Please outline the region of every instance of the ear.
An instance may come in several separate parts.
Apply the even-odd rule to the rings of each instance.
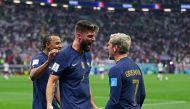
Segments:
[[[50,44],[49,42],[46,42],[46,48],[49,48]]]
[[[115,53],[117,48],[116,47],[115,45],[113,48],[114,53]]]
[[[116,53],[118,49],[118,46],[116,44],[113,48],[113,51]]]
[[[76,33],[76,38],[79,39],[81,39],[81,33],[79,32]]]

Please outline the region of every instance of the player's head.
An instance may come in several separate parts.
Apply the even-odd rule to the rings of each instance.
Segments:
[[[92,44],[95,40],[96,35],[99,30],[99,27],[94,23],[90,21],[86,20],[81,20],[77,22],[75,26],[75,40],[76,38],[78,42],[79,40],[80,48],[85,51],[89,51],[91,47]]]
[[[45,48],[48,52],[49,51],[53,49],[57,49],[60,50],[62,47],[61,40],[59,36],[60,35],[54,34],[56,33],[52,33],[52,34],[45,36],[42,41],[42,45],[43,45],[42,49],[45,50]]]
[[[110,59],[114,59],[114,57],[115,55],[119,55],[128,53],[131,45],[131,40],[130,36],[123,33],[114,33],[116,34],[111,34],[108,44],[108,48],[109,56]]]

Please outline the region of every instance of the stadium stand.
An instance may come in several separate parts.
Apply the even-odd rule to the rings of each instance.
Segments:
[[[73,31],[72,29],[75,23],[80,19],[89,19],[93,20],[98,23],[100,27],[100,31],[96,39],[93,49],[93,53],[96,58],[100,60],[104,60],[107,59],[106,44],[108,37],[111,33],[119,32],[123,32],[132,36],[133,42],[130,57],[134,59],[138,63],[152,63],[156,62],[161,59],[166,60],[172,60],[176,62],[190,63],[190,41],[189,37],[190,31],[190,12],[170,12],[154,11],[144,12],[140,11],[130,12],[123,10],[117,10],[114,12],[102,9],[103,10],[93,10],[92,8],[84,9],[79,9],[71,8],[67,9],[58,7],[56,8],[48,6],[33,5],[19,4],[5,3],[0,6],[0,15],[0,39],[0,64],[3,64],[5,61],[9,63],[14,65],[19,64],[23,64],[27,65],[32,56],[37,53],[40,49],[40,43],[41,38],[47,33],[51,32],[55,32],[61,35],[64,40],[64,44],[70,43],[73,37]],[[119,1],[123,2],[122,0]],[[167,0],[160,0],[165,1]]]

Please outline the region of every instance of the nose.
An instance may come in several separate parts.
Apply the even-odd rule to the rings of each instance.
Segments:
[[[64,46],[60,43],[59,45],[58,45],[59,50],[60,49]]]
[[[93,36],[92,41],[95,41],[97,39],[94,37]]]

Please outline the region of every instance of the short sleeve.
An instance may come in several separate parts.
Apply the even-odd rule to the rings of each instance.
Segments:
[[[50,66],[50,70],[52,75],[61,76],[63,72],[67,66],[67,59],[68,59],[66,55],[62,52],[59,52],[54,59]]]
[[[43,57],[39,55],[34,57],[33,57],[30,63],[30,68],[33,69],[31,68],[36,68],[43,64],[44,62],[43,61]]]
[[[117,106],[120,98],[122,85],[121,75],[119,74],[121,74],[121,70],[115,67],[114,67],[110,69],[109,73],[109,77],[110,93],[110,98],[107,104],[105,109],[115,109]]]

